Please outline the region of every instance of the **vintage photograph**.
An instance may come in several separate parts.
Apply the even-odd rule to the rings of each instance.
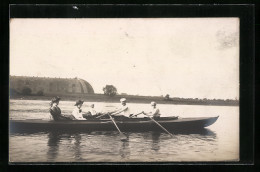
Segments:
[[[117,162],[239,162],[239,57],[239,31],[240,19],[233,17],[220,18],[10,18],[10,62],[9,89],[10,93],[9,108],[9,163],[24,162],[46,163],[63,162],[84,162],[88,163]]]

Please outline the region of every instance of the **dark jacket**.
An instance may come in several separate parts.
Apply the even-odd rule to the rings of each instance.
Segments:
[[[71,120],[73,120],[69,118],[62,115],[61,112],[60,108],[57,106],[54,107],[52,107],[49,109],[50,113],[55,121],[56,121]]]

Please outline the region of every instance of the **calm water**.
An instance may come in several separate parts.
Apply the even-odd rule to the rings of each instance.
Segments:
[[[163,116],[170,116],[175,115],[183,118],[188,117],[205,117],[220,116],[216,123],[203,130],[189,133],[174,133],[175,137],[171,138],[167,133],[161,132],[124,132],[129,138],[127,142],[121,142],[117,131],[103,132],[81,132],[77,133],[51,132],[27,133],[10,133],[9,142],[9,158],[11,162],[150,162],[169,161],[173,162],[184,161],[235,161],[239,160],[239,107],[223,106],[209,106],[187,105],[158,105]],[[49,114],[48,109],[49,105],[49,101],[35,100],[10,100],[10,118],[15,119],[49,119]],[[63,113],[71,113],[74,107],[75,102],[67,101],[61,101],[59,105]],[[150,104],[128,104],[132,112],[148,111],[150,108]],[[114,103],[97,103],[95,103],[97,111],[105,111],[114,108],[120,104]],[[83,109],[87,110],[89,103],[84,103]]]

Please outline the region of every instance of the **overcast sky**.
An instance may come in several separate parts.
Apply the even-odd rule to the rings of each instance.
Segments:
[[[232,99],[239,98],[239,18],[189,18],[139,19],[12,19],[10,23],[10,75],[72,78],[79,77],[89,82],[93,86],[95,93],[103,93],[102,88],[107,84],[113,84],[121,93],[158,96],[168,94],[172,97],[199,98],[211,98]]]

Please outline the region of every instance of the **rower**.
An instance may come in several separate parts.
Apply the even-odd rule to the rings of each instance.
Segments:
[[[152,108],[150,112],[149,113],[143,112],[145,115],[151,116],[155,119],[156,119],[160,118],[160,114],[161,116],[159,108],[156,107],[156,102],[151,102],[151,106]]]
[[[126,103],[126,99],[125,98],[121,98],[120,100],[121,104],[121,107],[117,110],[113,112],[112,112],[111,116],[114,116],[122,118],[127,118],[125,117],[129,118],[130,114],[130,110]]]
[[[93,104],[91,104],[89,110],[86,114],[83,114],[83,117],[87,119],[92,119],[97,117],[101,115],[103,115],[103,113],[99,112],[98,113],[95,109],[95,105]]]
[[[90,112],[92,116],[94,116],[98,114],[95,109],[95,105],[93,104],[92,104],[90,106],[89,112]]]

